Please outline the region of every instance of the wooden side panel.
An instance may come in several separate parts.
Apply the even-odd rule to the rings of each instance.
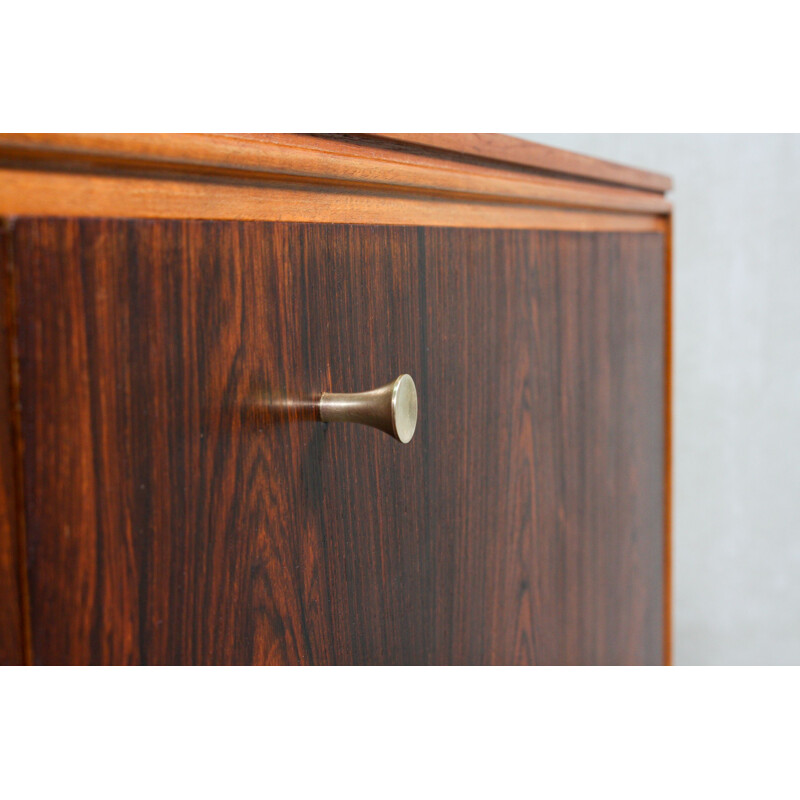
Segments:
[[[20,576],[19,530],[17,516],[17,456],[15,443],[13,375],[14,349],[14,321],[10,227],[0,218],[0,665],[17,665],[25,662]]]
[[[41,663],[660,663],[662,656],[664,330],[663,236],[274,223],[22,219],[15,225],[15,257],[18,262],[25,488],[34,661]],[[415,376],[422,412],[416,438],[406,447],[371,429],[321,424],[269,409],[329,389],[347,391],[379,386],[403,371]]]

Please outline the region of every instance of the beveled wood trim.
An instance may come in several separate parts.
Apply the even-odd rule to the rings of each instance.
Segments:
[[[11,169],[0,169],[0,216],[92,216],[136,218],[178,218],[316,222],[545,229],[555,230],[663,232],[667,218],[663,215],[596,212],[503,203],[493,204],[406,195],[337,191],[311,184],[277,183],[268,186],[168,179],[140,178]]]
[[[458,201],[494,205],[513,216],[514,212],[504,208],[510,204],[648,214],[669,214],[670,203],[656,193],[479,166],[309,136],[281,134],[0,134],[0,166],[10,169],[58,173],[109,174],[224,184],[244,183],[270,190],[292,185],[307,191],[323,189],[331,194],[392,197],[404,204],[409,198]],[[20,198],[20,205],[31,206],[31,199]],[[5,213],[40,213],[18,211],[11,207]],[[418,224],[428,223],[423,215]]]
[[[491,160],[592,179],[599,181],[663,193],[672,189],[672,180],[668,176],[550,147],[508,135],[488,133],[387,133],[371,135],[393,141],[475,156]]]

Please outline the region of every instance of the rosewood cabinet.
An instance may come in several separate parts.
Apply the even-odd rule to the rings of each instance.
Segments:
[[[3,323],[0,356],[0,662],[47,664],[656,664],[669,662],[669,387],[670,217],[667,178],[501,136],[383,134],[379,135],[3,135],[0,139],[0,195]],[[322,393],[371,390],[405,373],[415,381],[419,411],[416,431],[408,445],[365,425],[320,421]]]

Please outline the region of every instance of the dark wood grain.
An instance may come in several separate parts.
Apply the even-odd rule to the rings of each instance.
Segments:
[[[19,219],[13,233],[18,275],[25,504],[34,660],[38,663],[659,663],[662,658],[663,592],[664,247],[660,234],[599,234],[272,223]],[[314,423],[299,409],[287,415],[273,409],[329,389],[347,391],[380,386],[403,371],[415,376],[422,413],[416,437],[407,447],[372,429]]]
[[[9,223],[0,218],[0,665],[19,665],[25,662],[24,629],[22,605],[20,535],[17,510],[18,434],[16,427],[16,402],[13,377],[15,340],[11,242]]]

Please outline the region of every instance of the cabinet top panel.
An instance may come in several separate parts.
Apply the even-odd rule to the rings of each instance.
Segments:
[[[0,139],[0,216],[83,216],[268,220],[576,230],[660,230],[672,208],[664,196],[672,184],[667,177],[497,134],[1,134]]]
[[[482,133],[392,133],[374,135],[380,138],[410,145],[416,145],[446,152],[509,164],[517,168],[529,168],[662,193],[672,189],[672,181],[669,176],[555,148],[504,134]]]

